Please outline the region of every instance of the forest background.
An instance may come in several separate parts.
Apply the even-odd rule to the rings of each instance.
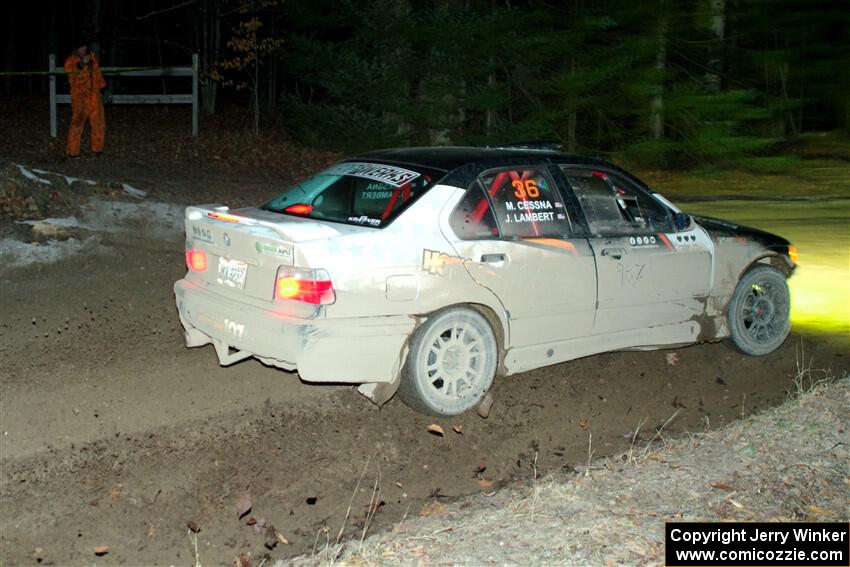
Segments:
[[[242,126],[260,136],[276,132],[309,147],[349,152],[399,145],[456,144],[498,144],[534,140],[555,140],[567,151],[618,159],[651,167],[681,168],[712,163],[775,170],[794,166],[795,157],[782,150],[808,133],[829,131],[843,147],[850,118],[850,7],[847,1],[765,0],[565,0],[373,0],[254,1],[246,0],[131,1],[71,0],[64,2],[40,1],[6,6],[3,93],[9,99],[21,94],[47,93],[46,60],[52,51],[60,62],[79,42],[91,42],[105,67],[188,65],[194,52],[200,53],[202,106],[205,115],[240,112]],[[110,92],[186,92],[178,80],[110,80]]]

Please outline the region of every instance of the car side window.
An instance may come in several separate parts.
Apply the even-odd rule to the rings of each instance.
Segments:
[[[490,199],[503,238],[561,237],[571,234],[571,221],[554,183],[543,165],[488,171],[481,175],[480,182]]]
[[[581,206],[587,220],[591,233],[599,235],[631,234],[653,232],[670,232],[674,230],[670,212],[660,203],[645,192],[619,176],[595,170],[562,167],[567,179]]]
[[[465,194],[454,210],[449,220],[450,226],[457,236],[463,240],[490,239],[498,237],[498,230],[491,206],[477,180],[467,190]]]

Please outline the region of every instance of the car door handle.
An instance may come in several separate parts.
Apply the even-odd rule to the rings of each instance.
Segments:
[[[486,263],[495,264],[504,262],[506,259],[506,255],[502,253],[493,253],[489,254],[483,254],[481,257],[481,262]]]
[[[602,251],[602,255],[611,257],[620,260],[625,253],[625,248],[604,248]]]

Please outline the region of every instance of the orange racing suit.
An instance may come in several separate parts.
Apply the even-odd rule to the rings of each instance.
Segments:
[[[74,157],[79,156],[81,139],[86,121],[90,121],[91,133],[91,151],[97,154],[103,151],[105,135],[105,121],[102,100],[100,92],[106,85],[94,52],[89,52],[91,59],[89,64],[79,68],[78,63],[83,63],[81,58],[76,52],[65,60],[64,69],[70,84],[72,115],[66,146],[66,155]]]

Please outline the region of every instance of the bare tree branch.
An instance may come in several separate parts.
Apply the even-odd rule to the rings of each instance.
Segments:
[[[197,0],[188,0],[180,4],[163,9],[149,12],[149,13],[135,18],[137,21],[146,19],[153,16],[160,14],[165,13],[176,10],[195,3]]]

